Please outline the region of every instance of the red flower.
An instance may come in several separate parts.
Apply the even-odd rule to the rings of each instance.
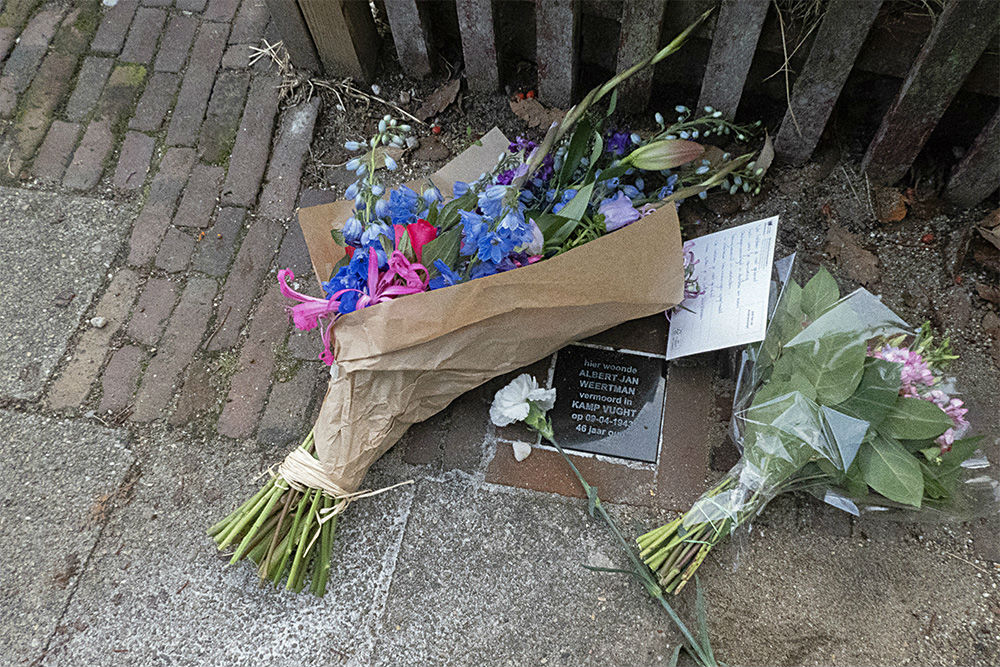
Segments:
[[[428,242],[437,237],[438,230],[426,220],[418,218],[417,222],[409,225],[402,225],[398,224],[394,225],[395,241],[397,250],[404,231],[409,235],[409,239],[417,261],[422,261],[422,248]]]
[[[348,258],[348,259],[352,259],[354,253],[356,249],[354,246],[348,245],[346,246],[345,247],[345,252]]]

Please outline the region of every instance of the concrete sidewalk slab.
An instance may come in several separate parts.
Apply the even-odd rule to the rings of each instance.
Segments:
[[[0,610],[0,654],[6,664],[28,664],[38,659],[58,629],[62,613],[73,592],[102,529],[103,514],[121,488],[134,458],[126,445],[128,438],[126,431],[107,429],[85,422],[54,419],[42,416],[0,410],[0,458],[4,463],[4,473],[0,479],[0,560],[5,564],[1,587],[5,601]]]
[[[113,202],[53,193],[0,188],[0,219],[5,220],[4,241],[0,246],[0,265],[4,266],[6,295],[0,304],[0,398],[33,399],[38,397],[99,288],[106,279],[109,267],[133,219],[133,208]]]

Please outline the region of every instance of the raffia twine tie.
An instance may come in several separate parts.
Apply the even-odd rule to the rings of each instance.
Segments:
[[[322,523],[331,519],[345,510],[350,503],[355,500],[372,497],[405,485],[413,484],[414,480],[409,480],[376,490],[365,489],[352,492],[347,492],[329,478],[318,459],[301,447],[297,447],[289,453],[285,460],[271,474],[285,480],[291,488],[301,491],[309,489],[318,489],[339,501],[331,508],[318,509],[318,522]]]

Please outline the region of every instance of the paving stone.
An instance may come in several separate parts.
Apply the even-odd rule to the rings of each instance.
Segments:
[[[174,0],[141,0],[141,4],[144,6],[153,7],[170,8],[173,4]]]
[[[161,72],[156,72],[151,77],[137,104],[134,115],[128,124],[131,129],[148,132],[154,132],[159,130],[172,107],[181,78],[176,74]]]
[[[207,348],[211,352],[230,348],[236,345],[250,310],[256,299],[261,282],[267,274],[284,232],[282,225],[276,221],[257,219],[252,222],[240,247],[225,284],[222,299],[218,308],[218,318],[226,318]]]
[[[217,21],[228,22],[232,20],[240,4],[240,0],[210,0],[202,18],[208,21]]]
[[[257,438],[260,442],[275,445],[291,445],[300,443],[311,427],[311,422],[308,418],[308,410],[316,385],[328,381],[329,375],[327,367],[319,361],[308,363],[301,363],[296,371],[286,382],[274,382],[258,430]]]
[[[230,390],[218,422],[218,430],[220,434],[235,438],[249,438],[256,429],[271,382],[271,375],[274,368],[276,351],[283,341],[290,325],[285,307],[288,303],[276,288],[265,292],[251,321],[249,335],[241,351],[236,371],[232,378]]]
[[[55,110],[67,89],[76,65],[77,57],[53,52],[48,55],[43,62],[35,79],[23,98],[23,112],[8,133],[2,148],[2,154],[7,155],[6,168],[0,171],[0,178],[20,175],[22,167],[43,141]]]
[[[148,346],[155,346],[160,338],[177,298],[177,284],[167,279],[153,277],[149,279],[144,286],[126,333],[133,339]]]
[[[118,54],[121,50],[127,36],[129,28],[138,5],[138,0],[121,0],[113,7],[105,9],[104,16],[91,44],[91,48],[94,52],[113,54]]]
[[[258,74],[253,77],[240,126],[230,158],[228,171],[222,193],[222,203],[248,207],[254,205],[267,162],[271,144],[271,136],[278,105],[278,92],[279,78],[273,74],[262,75]]]
[[[227,568],[203,528],[219,520],[258,489],[266,466],[244,443],[217,438],[193,448],[186,435],[154,435],[151,457],[143,463],[142,478],[129,505],[111,516],[63,619],[68,631],[50,650],[45,665],[98,665],[112,667],[165,663],[180,665],[339,664],[355,655],[362,665],[373,640],[371,626],[381,613],[413,493],[412,485],[350,507],[350,519],[338,524],[327,595],[322,598],[257,586],[255,570],[248,562]],[[275,459],[286,452],[266,452]]]
[[[0,651],[8,664],[39,664],[48,643],[59,631],[60,619],[73,594],[103,527],[103,513],[123,484],[135,458],[127,447],[129,436],[125,431],[101,428],[93,424],[2,410],[0,414],[0,454],[3,458],[5,473],[0,481],[0,493],[5,509],[0,522],[0,556],[5,562],[4,585],[9,592],[0,616]]]
[[[131,112],[136,99],[143,87],[146,73],[146,66],[139,64],[119,64],[113,70],[98,102],[96,117],[107,120],[116,128],[127,118]]]
[[[130,131],[126,135],[122,145],[113,183],[116,188],[124,190],[133,190],[141,188],[144,184],[149,168],[155,146],[155,139],[143,133]]]
[[[172,215],[177,201],[181,194],[196,161],[194,149],[182,147],[168,148],[163,158],[152,181],[146,205],[154,207],[166,214],[168,218]]]
[[[65,368],[50,388],[47,405],[50,410],[59,410],[77,407],[84,401],[92,385],[96,381],[113,336],[124,327],[137,294],[139,277],[131,270],[124,268],[117,271],[95,309],[95,316],[106,318],[107,324],[102,328],[87,327],[83,332]]]
[[[193,168],[178,209],[173,219],[173,224],[182,227],[195,227],[204,228],[208,227],[219,196],[219,189],[224,173],[224,168],[209,165],[197,164]]]
[[[226,50],[221,63],[221,67],[228,69],[244,69],[248,68],[251,55],[251,45],[247,44],[232,44]]]
[[[83,7],[78,6],[66,14],[51,44],[50,49],[61,53],[81,55],[89,51],[91,38],[94,32],[88,19],[82,17]]]
[[[278,255],[277,264],[279,268],[291,269],[294,273],[296,280],[303,282],[311,286],[315,284],[315,278],[307,246],[301,228],[297,223],[289,224],[289,228],[284,237]]]
[[[198,243],[192,265],[194,270],[210,275],[220,277],[226,274],[229,265],[236,251],[246,213],[244,209],[237,207],[222,207],[216,217],[215,222]]]
[[[240,122],[249,83],[249,74],[244,72],[221,71],[218,76],[215,83],[204,122],[202,126],[198,146],[199,155],[203,161],[214,164],[224,163],[229,158]]]
[[[48,49],[48,45],[55,35],[63,14],[62,8],[48,7],[38,12],[29,22],[20,35],[20,39],[5,63],[0,81],[0,116],[10,116],[16,108],[18,96],[26,90],[33,79]]]
[[[201,12],[204,10],[208,0],[175,0],[175,5],[178,10],[194,12]]]
[[[220,63],[228,33],[228,24],[206,22],[201,24],[197,38],[191,52],[190,64],[185,73],[167,134],[167,144],[173,146],[180,145],[191,146],[195,144]]]
[[[63,186],[80,191],[89,190],[97,185],[103,172],[105,162],[113,147],[114,139],[109,121],[92,121],[88,126],[68,168],[63,180]]]
[[[318,360],[323,348],[321,340],[316,331],[301,331],[297,329],[293,329],[286,343],[289,350],[294,358],[305,361],[314,361]],[[311,293],[317,293],[313,290],[307,290]]]
[[[408,430],[399,444],[404,448],[404,460],[413,465],[430,465],[445,470],[461,470],[471,473],[480,469],[483,456],[483,445],[488,425],[488,412],[493,393],[481,389],[468,392],[457,398],[443,410],[423,422],[415,424]]]
[[[176,408],[168,418],[168,423],[174,426],[181,426],[203,417],[215,410],[220,402],[219,393],[215,385],[215,375],[210,363],[204,359],[196,359],[189,368],[180,390]]]
[[[128,263],[133,266],[144,266],[155,257],[160,242],[163,237],[171,219],[171,215],[155,207],[146,206],[142,209],[133,226],[129,243]]]
[[[18,31],[12,27],[0,27],[0,65],[2,65],[6,57],[15,43],[18,36]]]
[[[130,418],[136,422],[148,422],[165,416],[165,412],[174,394],[175,387],[185,369],[191,361],[205,334],[212,311],[212,303],[217,287],[214,279],[194,277],[189,279],[156,352],[148,365],[136,397],[135,408]]]
[[[64,115],[69,121],[78,122],[86,119],[95,107],[110,73],[114,60],[110,58],[88,56],[84,60],[77,78],[76,86],[67,103]]]
[[[258,210],[259,215],[280,219],[289,218],[294,211],[298,193],[302,166],[310,145],[321,99],[315,97],[311,101],[288,110],[283,116],[280,131],[268,168]]]
[[[155,70],[175,73],[180,71],[186,62],[198,25],[198,20],[193,16],[181,14],[176,14],[170,20],[154,65]]]
[[[81,128],[80,124],[57,120],[52,123],[35,159],[32,166],[32,174],[42,182],[55,184],[61,181],[66,168],[72,157]]]
[[[123,62],[145,64],[151,63],[167,16],[165,11],[155,8],[142,7],[137,11],[124,46],[119,56],[119,60]]]
[[[229,38],[230,44],[258,44],[262,38],[270,16],[265,0],[244,0],[234,20]]]
[[[113,353],[101,377],[102,397],[98,409],[98,414],[119,414],[130,404],[138,384],[142,365],[146,357],[146,353],[142,348],[132,345],[126,345]]]
[[[155,266],[168,273],[175,273],[187,270],[195,247],[195,239],[189,234],[174,227],[169,227],[161,244],[155,262]]]

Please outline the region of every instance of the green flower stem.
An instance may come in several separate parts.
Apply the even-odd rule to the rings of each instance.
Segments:
[[[288,577],[286,588],[298,591],[302,588],[300,582],[304,578],[305,570],[303,562],[312,525],[322,497],[322,491],[317,489],[308,491],[313,496],[310,508],[304,518],[297,547]]]
[[[269,485],[264,485],[255,495],[250,498],[228,516],[208,529],[208,534],[213,537],[224,531],[228,527],[259,500],[270,489]]]
[[[276,505],[288,488],[284,482],[276,483],[271,493],[267,497],[267,503],[237,548],[229,564],[235,564],[244,554],[256,535],[258,530],[270,517]]]
[[[243,513],[239,520],[232,523],[229,529],[225,531],[218,543],[218,548],[221,550],[228,546],[241,534],[243,530],[263,508],[270,499],[275,490],[275,481],[272,479],[265,485],[266,491],[249,510]]]
[[[275,555],[276,549],[279,543],[285,518],[293,502],[299,495],[298,491],[294,489],[290,489],[285,495],[285,501],[281,511],[277,518],[276,525],[266,556],[262,560],[258,561],[260,565],[260,572],[265,574],[268,570],[271,562]]]
[[[295,535],[298,535],[303,516],[309,503],[310,497],[312,490],[307,490],[301,493],[291,527],[284,540],[285,545],[282,550],[283,555],[276,569],[269,572],[269,577],[277,587],[280,583],[280,579],[285,570],[292,553],[290,546]]]

